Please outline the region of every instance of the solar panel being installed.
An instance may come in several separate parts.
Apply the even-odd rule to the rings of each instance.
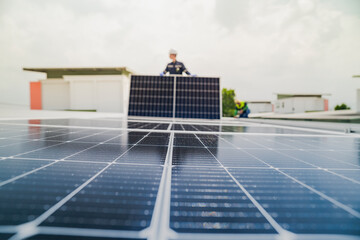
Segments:
[[[163,117],[173,117],[174,88],[174,77],[160,76],[148,76],[132,75],[131,78],[130,92],[129,103],[128,116],[140,116]]]
[[[190,118],[213,119],[220,119],[220,83],[219,78],[191,77],[176,77],[176,89],[175,118]]]
[[[0,122],[0,239],[161,239],[360,239],[360,138],[356,135],[347,135],[335,132],[245,123],[213,122],[203,126],[189,122],[153,122],[144,120],[104,119],[53,119],[43,120]]]
[[[133,75],[131,79],[128,116],[163,117],[190,118],[213,119],[220,119],[220,114],[221,110],[220,103],[220,78],[199,77],[177,76],[151,76]]]

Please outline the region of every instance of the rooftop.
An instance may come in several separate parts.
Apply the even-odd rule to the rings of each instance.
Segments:
[[[277,99],[289,98],[294,97],[316,97],[329,96],[332,94],[326,93],[275,93],[273,94],[277,95]]]
[[[47,74],[47,78],[61,78],[65,75],[128,75],[132,73],[128,68],[124,67],[93,67],[91,68],[23,68],[24,71],[29,71],[45,73]]]

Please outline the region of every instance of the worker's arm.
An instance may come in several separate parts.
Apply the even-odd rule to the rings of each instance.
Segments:
[[[245,104],[243,108],[242,109],[243,112],[247,110],[248,108],[248,106],[246,102],[245,103]]]
[[[164,71],[160,73],[160,76],[164,76],[168,71],[169,73],[169,67],[168,66],[170,65],[167,65]]]
[[[168,64],[163,72],[165,75],[168,71],[169,73],[169,64]]]
[[[180,72],[183,72],[187,74],[187,75],[191,75],[192,74],[188,71],[183,63],[180,64],[182,65],[181,68],[182,71]]]

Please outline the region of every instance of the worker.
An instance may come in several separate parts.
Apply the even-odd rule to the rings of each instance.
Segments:
[[[177,74],[182,75],[182,73],[195,77],[197,75],[191,75],[189,71],[188,71],[183,63],[176,60],[177,52],[176,50],[172,49],[170,49],[169,53],[169,57],[173,61],[168,64],[167,64],[166,68],[162,73],[161,71],[160,76],[164,76],[168,71],[171,75]]]
[[[239,114],[239,118],[248,118],[249,113],[250,115],[250,110],[247,104],[247,102],[243,101],[236,100],[235,103],[235,114],[234,118],[237,118],[237,114]]]

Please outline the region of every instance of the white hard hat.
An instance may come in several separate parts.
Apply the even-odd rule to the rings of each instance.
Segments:
[[[169,52],[169,54],[173,54],[177,55],[177,51],[173,49],[170,49]]]

